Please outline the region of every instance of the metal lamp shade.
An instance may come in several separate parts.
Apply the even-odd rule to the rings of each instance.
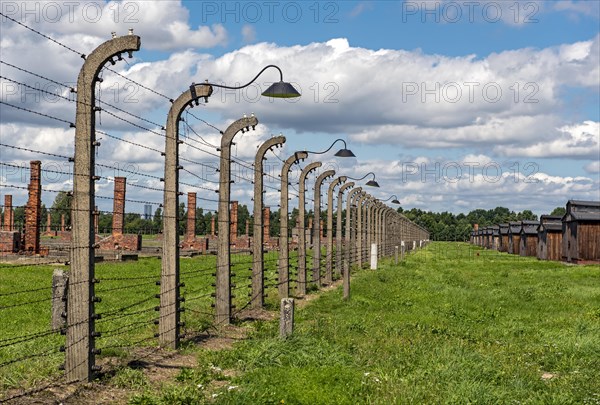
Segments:
[[[298,97],[301,95],[290,83],[281,81],[280,82],[276,82],[271,85],[267,90],[262,93],[262,96],[270,97],[275,98],[293,98]]]
[[[366,186],[375,187],[379,188],[380,187],[378,183],[374,180],[371,180],[366,183]]]
[[[356,157],[352,151],[348,149],[341,149],[334,155],[337,157]]]
[[[391,201],[393,204],[401,204],[399,200],[395,199]]]

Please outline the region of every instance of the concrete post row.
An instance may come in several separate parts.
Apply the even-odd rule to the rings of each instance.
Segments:
[[[161,346],[175,349],[179,346],[180,310],[180,282],[179,255],[178,206],[180,193],[179,188],[179,144],[183,141],[179,141],[179,123],[182,112],[198,97],[209,97],[212,93],[212,87],[207,85],[194,85],[195,98],[190,89],[182,93],[172,104],[167,117],[165,140],[164,192],[163,213],[163,244],[160,287],[159,328],[159,342]]]
[[[221,137],[220,160],[219,200],[218,209],[218,220],[223,226],[224,231],[219,233],[217,255],[216,287],[215,302],[215,320],[218,325],[226,325],[230,323],[232,306],[231,299],[231,260],[230,256],[231,232],[227,232],[231,221],[231,215],[229,207],[230,203],[231,181],[231,148],[234,137],[243,129],[255,128],[258,123],[258,119],[253,116],[239,119],[231,124],[224,132]]]
[[[322,184],[326,179],[335,175],[335,170],[327,170],[318,176],[315,182],[314,191],[314,212],[315,222],[313,230],[313,262],[312,281],[320,287],[321,285],[321,275],[320,271],[321,263],[321,240],[322,232],[321,207],[321,188]]]
[[[265,240],[269,238],[268,229],[263,222],[263,211],[269,207],[264,207],[264,180],[263,163],[266,153],[273,148],[277,148],[285,144],[286,138],[282,136],[278,136],[269,139],[260,146],[255,157],[254,170],[254,198],[253,253],[252,286],[252,293],[251,304],[252,308],[262,308],[264,304],[264,250],[263,245]],[[266,225],[269,226],[268,219]]]
[[[305,219],[305,197],[306,179],[309,174],[321,166],[322,162],[312,162],[305,167],[301,172],[299,183],[299,194],[298,217],[298,269],[297,294],[301,296],[306,294],[307,283],[306,262],[306,242]]]
[[[281,173],[280,204],[280,231],[279,254],[279,284],[278,289],[280,298],[288,298],[289,294],[289,237],[288,233],[289,197],[289,173],[291,166],[308,157],[308,153],[302,151],[295,153],[286,159],[283,165]]]
[[[331,183],[328,189],[328,200],[327,223],[327,241],[326,266],[325,283],[330,285],[333,281],[333,209],[333,195],[335,187],[345,182],[347,178],[346,176],[340,176]]]
[[[95,138],[95,87],[100,71],[108,61],[124,52],[140,50],[141,38],[132,34],[115,38],[101,44],[87,56],[78,76],[77,88],[75,144],[73,183],[73,230],[71,246],[71,260],[70,287],[68,291],[69,308],[67,312],[67,328],[65,369],[67,381],[91,380],[95,371],[95,321],[94,306],[94,252],[95,238],[93,222],[93,215],[95,203],[95,158],[97,142]]]

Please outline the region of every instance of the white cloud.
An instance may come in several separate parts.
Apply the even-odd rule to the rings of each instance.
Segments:
[[[349,12],[349,16],[353,18],[357,17],[365,12],[365,11],[372,10],[373,6],[372,2],[361,1]]]
[[[573,13],[575,15],[579,15],[579,14],[596,18],[597,20],[600,16],[600,5],[598,2],[594,1],[581,0],[577,1],[569,0],[560,0],[552,3],[553,8],[558,11],[561,11]]]
[[[484,155],[478,156],[465,156],[455,161],[432,161],[416,165],[412,162],[387,162],[392,169],[386,170],[382,167],[385,162],[363,162],[364,166],[372,167],[376,172],[378,181],[386,186],[381,189],[368,188],[368,192],[379,198],[385,199],[392,194],[396,194],[404,207],[438,211],[461,211],[479,208],[489,209],[498,206],[509,207],[514,210],[530,209],[537,213],[548,213],[556,206],[564,204],[568,199],[574,198],[598,200],[599,181],[583,176],[564,176],[550,175],[540,170],[538,166],[528,167],[523,164],[519,165],[517,170],[515,164],[510,162],[496,162]]]
[[[509,156],[539,157],[566,157],[591,159],[598,158],[600,154],[600,122],[586,121],[580,124],[565,126],[558,128],[560,134],[559,137],[548,136],[547,140],[523,147],[507,146],[500,146],[496,148],[498,152],[504,155]]]
[[[520,26],[539,22],[539,14],[545,10],[545,3],[540,0],[518,0],[512,1],[482,0],[475,2],[463,0],[422,0],[418,1],[405,1],[402,5],[403,21],[409,21],[417,19],[424,23],[435,23],[450,24],[462,22],[475,23],[502,23],[513,26]]]
[[[600,160],[596,160],[585,165],[584,169],[589,173],[592,174],[596,174],[600,173]]]
[[[256,39],[256,31],[254,27],[254,26],[247,24],[242,27],[242,31],[243,42],[246,43],[251,43],[255,41]]]
[[[173,50],[192,47],[197,48],[209,48],[227,44],[227,30],[220,24],[215,24],[210,27],[206,26],[190,27],[189,22],[189,12],[179,1],[157,2],[124,0],[120,1],[96,1],[62,2],[49,1],[33,2],[3,2],[2,11],[8,16],[32,26],[79,50],[92,49],[86,42],[93,41],[96,45],[110,38],[111,32],[115,32],[119,35],[125,35],[129,29],[134,29],[134,33],[142,37],[142,46],[146,49]],[[80,34],[86,32],[85,36]]]
[[[552,130],[556,138],[559,134],[554,129],[562,124],[556,112],[561,109],[560,89],[566,86],[582,86],[595,89],[600,83],[598,68],[597,37],[591,41],[540,50],[525,49],[494,54],[480,61],[472,56],[451,58],[414,52],[387,50],[376,51],[351,47],[344,38],[303,46],[285,47],[264,43],[244,47],[215,60],[206,60],[202,70],[210,76],[229,82],[244,82],[250,64],[259,67],[281,60],[286,80],[296,81],[303,94],[302,99],[294,101],[272,101],[253,97],[258,93],[256,88],[242,92],[238,99],[232,94],[214,93],[220,102],[210,106],[235,115],[246,112],[249,105],[261,117],[268,117],[270,123],[303,131],[348,132],[357,141],[431,147],[455,147],[490,144],[527,144],[543,139]],[[273,74],[266,74],[258,81],[263,90],[273,78]],[[435,94],[427,93],[436,87],[440,90]],[[503,93],[495,100],[497,88]]]

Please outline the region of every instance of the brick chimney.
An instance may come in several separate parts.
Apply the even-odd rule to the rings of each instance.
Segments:
[[[196,235],[195,236],[196,214],[196,202],[197,202],[196,198],[197,194],[194,192],[188,192],[187,213],[187,217],[186,232],[185,241],[190,242],[194,240]]]
[[[126,190],[126,177],[114,177],[114,192],[113,207],[112,230],[112,235],[122,235],[124,231],[125,200]]]
[[[30,183],[28,188],[29,196],[25,211],[25,221],[24,250],[35,254],[39,253],[41,212],[41,161],[30,161]]]
[[[3,230],[7,231],[11,231],[13,230],[12,226],[13,224],[12,213],[12,195],[5,195],[4,204],[4,221]]]
[[[264,207],[263,210],[263,241],[268,241],[270,237],[270,207]]]
[[[94,213],[94,230],[95,234],[98,234],[99,232],[99,217],[100,213],[97,206],[95,206]]]
[[[231,201],[230,224],[230,241],[234,243],[237,239],[238,221],[238,201]]]
[[[211,236],[214,237],[215,235],[215,218],[214,214],[211,218]]]

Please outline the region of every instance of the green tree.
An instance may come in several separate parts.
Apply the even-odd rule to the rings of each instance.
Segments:
[[[211,225],[212,219],[214,215],[211,211],[207,211],[205,215],[203,216],[205,233],[203,234],[200,235],[209,235],[211,231]]]
[[[538,220],[538,216],[534,214],[531,210],[523,210],[525,211],[519,213],[517,216],[517,220],[532,220],[534,221]]]
[[[156,232],[161,232],[162,230],[163,223],[162,214],[162,208],[158,207],[155,211],[153,218],[153,225]]]
[[[71,195],[64,191],[60,191],[57,195],[52,205],[51,210],[51,215],[52,223],[56,226],[60,226],[61,220],[61,215],[64,215],[65,219],[65,225],[68,226],[71,222],[71,213],[72,195]]]
[[[107,234],[112,232],[112,214],[101,212],[99,215],[99,233],[103,234]]]
[[[204,213],[203,208],[199,207],[196,208],[195,223],[195,234],[198,235],[204,235],[206,231],[206,227],[204,217]]]
[[[280,210],[270,211],[270,236],[273,237],[278,236],[280,233]]]
[[[551,213],[550,215],[563,216],[566,214],[566,208],[564,207],[556,207]]]
[[[246,233],[245,232],[246,220],[250,218],[250,214],[247,205],[240,205],[242,206],[238,206],[238,235]],[[248,232],[251,232],[250,228]]]
[[[186,212],[187,214],[185,203],[181,202],[179,205],[178,212],[178,231],[180,235],[184,234],[185,233],[186,223]]]
[[[294,207],[291,212],[289,221],[288,222],[288,230],[290,233],[291,236],[291,231],[296,225],[299,214],[299,212],[298,208]],[[306,221],[306,217],[305,215],[305,219]]]
[[[22,231],[24,229],[25,215],[25,211],[24,207],[16,207],[13,212],[14,218],[13,216],[13,221],[15,229],[18,230]]]
[[[46,204],[41,204],[40,217],[40,229],[44,232],[45,232],[45,228],[47,224],[47,218],[48,210],[45,205]]]

